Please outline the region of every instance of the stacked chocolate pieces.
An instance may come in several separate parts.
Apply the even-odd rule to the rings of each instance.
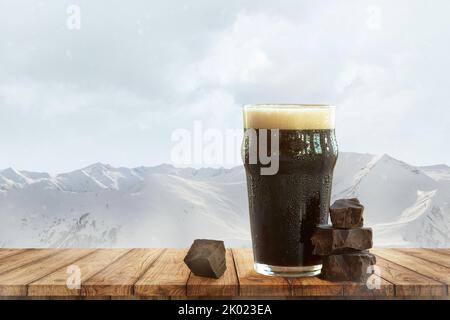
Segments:
[[[330,209],[330,214],[332,226],[324,225],[317,228],[312,238],[313,250],[313,254],[318,255],[323,257],[322,277],[327,280],[336,281],[348,281],[365,282],[371,274],[370,266],[376,263],[375,256],[366,250],[372,248],[372,228],[363,228],[363,214],[364,206],[360,204],[359,199],[342,199],[334,202]]]

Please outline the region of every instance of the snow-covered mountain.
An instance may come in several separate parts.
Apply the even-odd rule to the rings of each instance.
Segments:
[[[450,245],[450,168],[442,165],[427,167],[415,167],[395,159],[387,155],[377,156],[364,155],[352,153],[345,153],[340,156],[335,172],[335,178],[333,192],[333,198],[358,197],[366,207],[365,214],[365,222],[374,228],[374,239],[375,245],[384,246],[423,246],[438,247]]]
[[[21,171],[10,168],[0,171],[0,246],[19,247],[25,246],[40,247],[73,247],[110,246],[125,247],[187,246],[196,238],[211,238],[224,239],[229,246],[250,246],[250,238],[246,187],[243,167],[228,169],[205,169],[177,168],[166,164],[154,167],[118,168],[98,163],[86,168],[54,176],[44,173]],[[365,214],[366,225],[373,226],[375,245],[403,246],[450,246],[450,168],[445,165],[414,167],[386,155],[379,156],[353,153],[340,153],[334,176],[333,199],[348,197],[358,197],[366,207]]]

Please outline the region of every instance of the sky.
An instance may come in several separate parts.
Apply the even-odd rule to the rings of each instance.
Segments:
[[[181,129],[192,131],[196,123],[222,132],[242,129],[242,105],[250,103],[326,103],[336,105],[336,132],[340,150],[389,155],[415,165],[450,163],[450,94],[448,77],[450,73],[450,1],[441,0],[431,1],[273,1],[269,0],[219,1],[202,0],[182,1],[46,1],[0,0],[0,168],[13,167],[20,169],[58,173],[77,169],[97,162],[129,167],[173,162],[174,132]],[[224,167],[240,163],[236,163],[224,162]]]

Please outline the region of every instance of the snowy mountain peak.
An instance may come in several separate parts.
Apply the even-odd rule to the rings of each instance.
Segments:
[[[97,163],[84,168],[52,177],[45,173],[36,173],[9,168],[0,172],[0,243],[10,246],[118,246],[126,247],[175,246],[189,245],[195,237],[224,239],[228,245],[238,246],[249,245],[248,206],[244,167],[227,168],[179,168],[166,164],[154,167],[118,168],[105,164]],[[424,167],[415,167],[390,156],[352,153],[340,153],[334,173],[332,201],[338,198],[358,197],[365,206],[365,224],[374,228],[374,245],[405,246],[450,246],[450,168],[444,165]],[[19,231],[23,235],[19,238],[15,236]]]
[[[378,161],[381,162],[390,162],[403,167],[404,168],[416,174],[421,174],[421,171],[419,167],[417,167],[407,164],[407,163],[400,160],[396,159],[392,157],[387,154],[383,154]]]
[[[439,164],[435,165],[427,166],[423,166],[419,167],[422,169],[429,170],[450,170],[450,167],[448,165],[444,164]]]
[[[19,171],[11,167],[0,172],[0,190],[4,191],[12,189],[18,189],[22,188],[32,182],[32,180],[25,176]]]
[[[10,167],[8,168],[3,170],[1,173],[2,176],[14,182],[22,183],[26,183],[28,181],[27,177],[26,177],[19,172],[19,171],[12,167]]]
[[[440,165],[430,166],[426,166],[420,167],[421,170],[431,177],[436,181],[440,183],[450,183],[450,167],[444,164],[438,164]]]
[[[36,172],[24,171],[20,171],[20,173],[29,179],[32,180],[46,179],[50,179],[51,178],[50,174],[43,172]]]
[[[104,164],[100,162],[98,162],[81,169],[82,170],[87,172],[94,171],[102,171],[102,172],[110,170],[114,170],[114,169],[111,165],[107,164]]]
[[[153,168],[161,170],[172,170],[176,168],[173,165],[164,163],[159,165],[153,167]]]

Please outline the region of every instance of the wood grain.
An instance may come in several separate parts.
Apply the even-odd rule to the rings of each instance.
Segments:
[[[411,255],[415,256],[434,263],[439,264],[448,268],[450,268],[450,255],[443,253],[427,249],[413,248],[402,249],[404,248],[400,249],[397,249],[398,251]]]
[[[318,277],[307,277],[303,278],[287,278],[291,286],[293,296],[343,296],[343,288],[344,284],[341,282],[333,282],[321,279]]]
[[[380,269],[380,276],[395,285],[395,296],[415,296],[419,297],[430,296],[441,296],[446,295],[446,288],[444,284],[421,275],[397,264],[379,257],[377,255],[377,265]]]
[[[408,269],[423,275],[427,277],[443,283],[447,285],[447,290],[450,283],[450,269],[441,265],[430,262],[421,258],[416,257],[393,249],[371,249],[371,253],[372,252],[378,256],[402,266]]]
[[[232,249],[234,259],[240,287],[240,296],[290,296],[291,294],[290,285],[286,278],[274,277],[261,275],[255,272],[253,266],[253,255],[251,249]]]
[[[188,249],[168,249],[161,256],[147,271],[139,280],[135,285],[135,293],[139,296],[172,296],[177,297],[186,296],[187,293],[186,288],[190,273],[190,271],[183,261],[183,260],[187,253]]]
[[[227,268],[225,272],[221,278],[217,279],[213,279],[204,277],[200,277],[195,275],[191,273],[187,283],[187,296],[237,296],[239,293],[239,285],[235,268],[234,261],[231,249],[227,249],[226,254],[226,262]]]
[[[450,255],[450,248],[427,248],[427,250],[431,250],[436,252],[445,254]]]
[[[15,255],[23,252],[27,250],[25,249],[1,249],[0,254],[0,260],[4,258],[9,257],[13,255]]]
[[[65,266],[52,273],[28,285],[28,296],[79,296],[81,293],[81,288],[69,288],[67,285],[67,280],[70,273],[68,273],[68,266]],[[73,262],[72,264],[80,269],[80,280],[82,284],[88,279],[111,264],[126,253],[130,251],[130,249],[99,249],[93,253],[78,260]]]
[[[163,249],[132,249],[131,251],[122,256],[107,267],[84,282],[81,286],[81,294],[84,296],[130,296],[134,295],[134,285],[140,277],[152,264],[160,255],[163,251]]]
[[[23,265],[0,275],[0,295],[7,296],[22,296],[27,295],[27,285],[32,282],[37,280],[62,267],[69,265],[73,262],[82,257],[92,253],[95,249],[73,249],[69,250],[54,250],[55,254],[50,255],[31,264]]]
[[[448,298],[450,279],[449,257],[450,250],[434,249],[371,249],[376,256],[381,278],[373,275],[372,279],[379,280],[380,287],[371,290],[364,283],[342,282],[328,282],[317,277],[303,278],[284,278],[259,275],[253,269],[253,257],[251,249],[227,249],[227,272],[219,279],[209,279],[193,275],[182,261],[188,249],[0,249],[0,298],[15,296],[18,297],[28,295],[33,298],[81,298],[98,299],[123,298],[156,299],[167,298],[171,299],[237,297],[282,298],[307,296],[312,297],[392,297],[395,293],[397,297]],[[81,271],[81,290],[77,289],[71,290],[66,287],[67,269],[69,265],[77,265]]]
[[[4,273],[17,268],[37,261],[44,258],[55,254],[60,251],[57,249],[28,249],[20,253],[13,255],[11,255],[5,259],[2,259],[0,266],[0,274]]]

